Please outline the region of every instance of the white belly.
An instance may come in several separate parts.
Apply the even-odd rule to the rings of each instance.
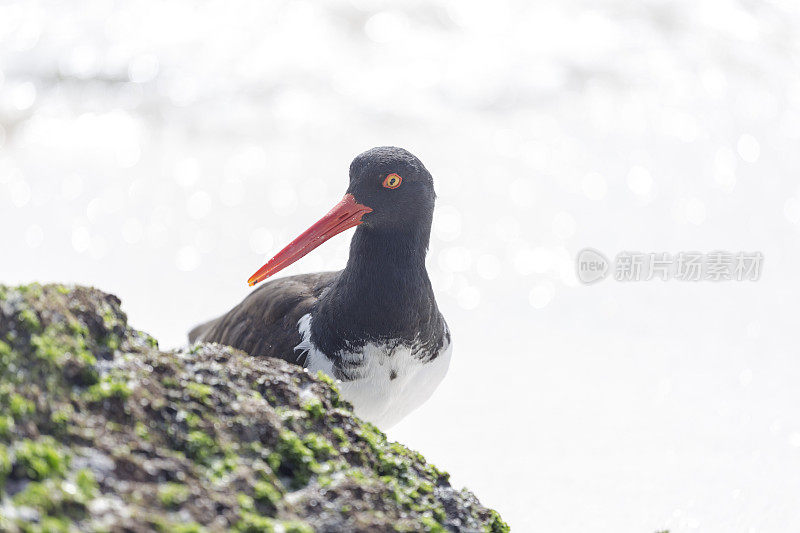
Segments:
[[[449,366],[452,348],[451,342],[443,345],[437,357],[431,361],[423,362],[417,357],[412,356],[413,346],[369,343],[355,352],[342,354],[342,360],[355,365],[356,380],[337,382],[343,398],[353,404],[355,413],[360,417],[385,429],[395,424],[426,401],[444,378]],[[332,361],[316,348],[310,340],[311,315],[306,313],[298,322],[299,330],[303,340],[294,350],[306,352],[305,366],[312,374],[321,371],[336,379],[336,375]]]

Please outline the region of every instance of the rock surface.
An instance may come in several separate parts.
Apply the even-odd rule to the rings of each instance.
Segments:
[[[229,531],[254,532],[509,531],[497,513],[482,506],[470,492],[451,488],[447,475],[401,444],[388,442],[380,430],[356,418],[331,381],[278,360],[251,357],[239,351],[214,344],[201,344],[179,352],[161,352],[154,338],[129,328],[117,298],[92,288],[32,285],[15,288],[0,286],[0,531]]]

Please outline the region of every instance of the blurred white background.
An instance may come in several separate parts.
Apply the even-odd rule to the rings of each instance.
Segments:
[[[800,288],[800,8],[794,1],[498,1],[207,1],[21,1],[0,2],[0,282],[61,281],[94,285],[121,296],[132,324],[171,346],[180,346],[189,327],[230,308],[249,292],[246,280],[261,264],[342,197],[352,156],[372,146],[390,144],[408,148],[422,159],[436,178],[438,204],[428,267],[456,343],[450,375],[431,401],[389,433],[420,451],[502,514],[516,531],[683,532],[780,532],[800,529],[800,366],[796,311]],[[766,257],[759,282],[605,282],[587,287],[575,282],[573,255],[587,245],[605,252],[761,251]],[[350,235],[333,240],[291,267],[287,274],[343,267]]]

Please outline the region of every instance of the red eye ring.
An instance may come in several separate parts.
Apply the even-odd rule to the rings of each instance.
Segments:
[[[401,185],[402,181],[402,177],[395,173],[387,175],[383,182],[383,187],[390,189],[396,189]]]

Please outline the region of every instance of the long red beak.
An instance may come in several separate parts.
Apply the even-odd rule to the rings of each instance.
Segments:
[[[361,219],[363,215],[372,211],[370,207],[357,203],[353,195],[348,193],[335,207],[278,253],[249,278],[248,284],[252,286],[290,265],[335,235],[362,223]]]

